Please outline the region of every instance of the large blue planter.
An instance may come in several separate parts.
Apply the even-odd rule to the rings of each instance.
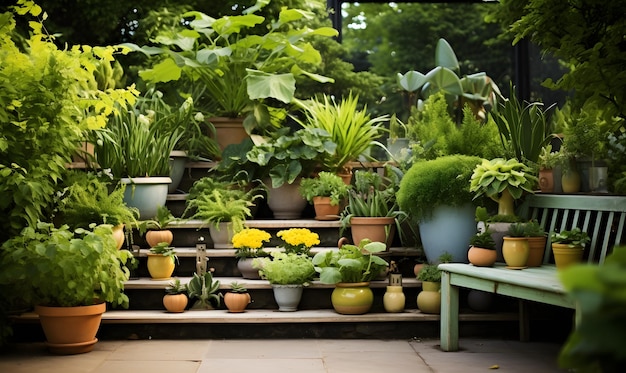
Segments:
[[[140,215],[139,220],[145,220],[156,218],[157,211],[159,206],[164,206],[166,202],[168,193],[168,187],[172,180],[168,177],[141,177],[137,178],[122,178],[120,182],[127,184],[124,195],[124,202],[130,207],[136,207],[139,211]]]
[[[428,261],[433,263],[437,261],[440,255],[446,252],[453,256],[453,262],[459,262],[468,263],[467,253],[469,248],[469,241],[472,235],[476,234],[475,207],[469,203],[461,207],[457,207],[441,206],[434,209],[431,219],[420,222],[419,227],[420,238]]]

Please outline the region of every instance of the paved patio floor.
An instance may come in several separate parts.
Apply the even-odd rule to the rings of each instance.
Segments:
[[[217,372],[236,373],[241,372],[270,373],[352,373],[421,372],[464,373],[496,371],[501,372],[522,372],[527,373],[560,372],[555,359],[561,346],[553,343],[534,342],[528,343],[507,340],[461,339],[459,352],[444,352],[439,349],[439,340],[331,340],[299,339],[279,340],[271,339],[267,340],[149,340],[99,341],[91,353],[67,356],[50,355],[43,343],[16,344],[7,347],[0,354],[0,373],[162,373],[212,373]]]

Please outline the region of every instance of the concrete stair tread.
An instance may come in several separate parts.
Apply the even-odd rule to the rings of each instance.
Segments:
[[[220,289],[229,290],[231,282],[236,282],[250,290],[259,289],[271,289],[271,286],[267,280],[257,280],[245,279],[241,277],[216,277],[213,278],[220,281]],[[165,289],[174,278],[166,280],[155,280],[143,277],[138,279],[131,279],[124,284],[125,289]],[[414,278],[403,278],[403,286],[408,288],[421,287],[421,281]],[[385,288],[388,284],[388,280],[370,281],[370,288]],[[324,284],[318,281],[312,281],[308,288],[334,288],[335,286],[331,284]],[[184,284],[188,284],[192,277],[176,277]]]
[[[376,254],[380,256],[406,256],[415,257],[420,255],[422,253],[417,249],[413,248],[393,247],[386,252]],[[235,249],[218,249],[206,248],[206,257],[211,258],[220,258],[235,257]],[[196,247],[175,247],[176,255],[179,257],[196,257]],[[317,252],[329,250],[337,250],[337,247],[313,247],[310,252],[315,255]],[[142,257],[146,257],[149,250],[143,247],[136,256]],[[281,250],[277,247],[275,248],[264,248],[265,251],[270,252],[274,250]]]
[[[163,310],[109,310],[102,315],[102,324],[204,324],[241,324],[316,323],[407,322],[428,321],[437,321],[441,317],[437,314],[426,314],[413,309],[398,313],[368,313],[360,315],[341,315],[330,309],[306,310],[300,310],[293,312],[282,312],[267,309],[259,310],[250,309],[242,313],[231,313],[226,310],[188,310],[182,313],[170,313]],[[502,321],[517,320],[517,315],[512,313],[468,313],[459,315],[460,321]],[[34,313],[25,313],[16,318],[22,322],[33,322],[38,321],[38,315]]]

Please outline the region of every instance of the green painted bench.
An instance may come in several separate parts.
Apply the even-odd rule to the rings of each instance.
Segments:
[[[497,263],[494,267],[476,267],[469,264],[455,263],[439,264],[442,274],[441,295],[442,299],[441,316],[441,348],[445,351],[458,351],[459,289],[464,288],[480,290],[519,299],[519,317],[520,339],[526,342],[529,338],[529,317],[527,301],[531,301],[575,309],[575,304],[568,296],[558,278],[556,268],[553,263],[550,238],[548,238],[542,267],[519,270],[506,269],[504,264]],[[589,234],[591,241],[585,249],[585,260],[589,263],[602,263],[614,246],[625,242],[626,196],[537,194],[527,196],[519,216],[536,219],[547,232],[567,230],[577,227]]]

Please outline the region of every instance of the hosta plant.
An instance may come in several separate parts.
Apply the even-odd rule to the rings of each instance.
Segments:
[[[345,283],[368,282],[377,277],[382,271],[388,267],[388,263],[382,257],[375,255],[386,250],[386,245],[381,242],[371,242],[368,240],[362,240],[358,246],[354,245],[345,244],[337,250],[332,250],[322,251],[316,254],[313,258],[313,262],[315,269],[320,275],[320,281],[324,283],[333,284],[341,282]]]

